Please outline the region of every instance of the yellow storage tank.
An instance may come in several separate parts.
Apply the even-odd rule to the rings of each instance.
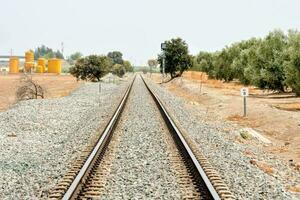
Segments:
[[[45,72],[46,60],[43,58],[39,58],[38,60],[38,64],[36,69],[36,73],[44,73]]]
[[[32,50],[28,50],[30,51],[25,52],[25,64],[24,62],[25,70],[27,71],[31,71],[32,69],[33,67],[34,69],[34,52]]]
[[[36,68],[36,73],[44,73],[44,70],[42,66],[38,65]]]
[[[56,73],[60,74],[61,72],[61,61],[60,59],[52,58],[54,59],[49,59],[48,62],[48,73]]]
[[[39,58],[38,61],[38,65],[45,66],[46,64],[46,59],[44,58]]]
[[[34,60],[34,52],[32,50],[28,50],[30,51],[25,52],[25,61],[28,62],[33,62]]]
[[[9,64],[9,73],[19,73],[19,58],[17,57],[10,57]]]

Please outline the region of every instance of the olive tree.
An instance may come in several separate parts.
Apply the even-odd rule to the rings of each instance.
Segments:
[[[282,31],[276,30],[270,33],[261,41],[256,50],[256,55],[252,63],[253,78],[251,82],[255,85],[262,89],[267,89],[271,90],[284,91],[285,81],[285,76],[283,67],[284,57],[283,53],[286,47],[286,37]]]
[[[214,78],[215,76],[215,72],[213,62],[214,57],[213,59],[214,54],[212,53],[202,51],[197,55],[196,60],[196,62],[198,66],[200,71],[205,72],[208,74],[209,78]]]
[[[79,59],[83,57],[82,53],[78,52],[76,52],[72,54],[68,57],[67,61],[72,65]]]
[[[133,72],[133,67],[131,63],[129,62],[131,61],[125,60],[124,59],[123,65],[127,73],[128,72]]]
[[[86,57],[78,59],[76,63],[75,62],[75,66],[70,68],[70,73],[78,79],[85,80],[96,81],[100,81],[101,78],[109,72],[109,68],[111,68],[112,64],[112,60],[106,56],[100,55],[102,56],[95,55],[91,55]]]
[[[215,70],[215,77],[220,80],[223,80],[227,82],[232,81],[235,77],[235,73],[232,65],[234,58],[235,58],[239,55],[240,51],[240,49],[236,46],[230,46],[232,47],[227,47],[223,49],[218,53],[217,53],[213,63]]]
[[[192,58],[188,51],[188,46],[185,41],[180,38],[175,38],[177,39],[172,39],[168,41],[165,41],[166,47],[161,54],[158,55],[158,61],[160,65],[160,66],[162,72],[163,62],[163,57],[165,60],[164,66],[165,68],[165,72],[170,74],[172,79],[176,77],[181,76],[183,72],[191,67],[193,63]]]
[[[239,55],[235,57],[232,63],[232,69],[234,73],[234,77],[239,80],[242,84],[249,85],[251,82],[251,72],[252,66],[251,61],[253,61],[253,59],[256,59],[256,54],[257,44],[261,41],[255,38],[251,38],[253,39],[243,41],[237,44],[238,45],[240,50]]]
[[[297,96],[300,96],[300,34],[298,31],[290,30],[288,36],[288,47],[286,50],[285,54],[287,55],[287,59],[284,64],[285,68],[285,73],[286,79],[285,81],[288,86],[295,92]]]
[[[114,52],[109,52],[107,55],[108,57],[112,59],[114,65],[115,64],[123,64],[124,61],[122,57],[124,55],[119,51],[112,51]]]
[[[112,67],[112,73],[120,77],[123,77],[126,72],[126,70],[124,66],[120,64],[114,64]]]

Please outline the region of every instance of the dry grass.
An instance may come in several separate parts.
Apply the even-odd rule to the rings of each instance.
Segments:
[[[237,122],[239,124],[247,126],[254,128],[259,127],[259,122],[256,121],[248,118],[249,117],[244,117],[240,115],[234,114],[232,115],[228,115],[230,116],[226,117],[227,120]]]
[[[243,152],[244,155],[250,158],[251,158],[255,157],[254,153],[248,150],[247,150]]]
[[[240,115],[239,115],[233,114],[235,115],[231,115],[227,117],[228,120],[233,121],[240,122],[245,120],[245,118]]]
[[[274,169],[270,166],[267,164],[266,163],[257,161],[252,159],[251,161],[250,159],[250,163],[258,168],[268,174],[272,174],[274,173]]]
[[[280,104],[273,105],[273,107],[274,107],[281,110],[292,111],[300,111],[300,103],[284,103]]]
[[[295,193],[300,193],[300,186],[290,186],[288,189],[288,191]]]
[[[40,85],[46,90],[45,98],[56,98],[66,96],[68,95],[81,84],[81,82],[77,82],[75,78],[70,75],[60,75],[40,74],[32,74],[32,79]],[[7,109],[16,102],[16,93],[17,89],[20,84],[20,80],[23,74],[10,74],[8,75],[0,75],[0,111],[3,111]]]
[[[267,91],[261,90],[253,86],[246,86],[242,84],[238,81],[225,82],[220,80],[210,79],[209,79],[207,74],[202,72],[190,71],[188,71],[183,73],[183,77],[188,78],[186,79],[192,80],[196,82],[200,82],[200,81],[208,87],[211,88],[213,88],[225,90],[230,90],[224,93],[230,94],[234,94],[236,90],[237,91],[239,92],[242,87],[246,87],[249,89],[249,93],[252,95],[266,95],[273,94],[273,91]]]

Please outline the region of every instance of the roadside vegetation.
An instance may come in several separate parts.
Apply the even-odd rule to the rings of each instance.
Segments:
[[[190,69],[199,71],[206,72],[211,79],[215,79],[222,80],[226,82],[237,80],[246,85],[253,85],[261,89],[265,89],[280,92],[285,92],[290,91],[295,92],[297,96],[300,96],[300,32],[293,30],[289,30],[287,34],[280,30],[274,30],[265,37],[263,38],[253,38],[239,42],[234,43],[229,46],[224,47],[222,50],[214,52],[207,52],[201,51],[198,55],[193,58],[193,67]]]
[[[123,60],[122,55],[123,56],[121,52],[117,51],[112,51],[114,52],[109,52],[107,56],[105,55],[91,55],[84,57],[77,58],[73,67],[70,68],[70,73],[79,80],[100,81],[102,77],[109,73],[112,73],[120,77],[121,77],[127,72],[132,72],[133,68],[130,62],[125,60]]]

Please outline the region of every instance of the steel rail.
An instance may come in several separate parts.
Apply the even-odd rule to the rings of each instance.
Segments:
[[[80,192],[82,186],[80,185],[84,184],[85,180],[85,179],[89,174],[98,156],[103,149],[109,142],[109,138],[110,138],[113,131],[123,109],[127,100],[133,84],[135,80],[136,76],[135,76],[129,87],[127,89],[118,107],[110,120],[108,124],[105,128],[95,147],[87,159],[77,175],[64,195],[62,199],[64,200],[75,199],[77,194]]]
[[[203,169],[200,164],[193,152],[186,141],[181,132],[169,114],[159,98],[151,89],[148,85],[144,79],[142,75],[141,76],[141,77],[146,87],[150,93],[156,103],[157,104],[160,111],[167,124],[170,131],[173,135],[173,137],[179,148],[185,156],[187,160],[188,163],[192,165],[193,171],[193,176],[197,176],[195,178],[197,183],[199,184],[199,178],[201,182],[204,182],[206,187],[209,192],[210,196],[210,199],[219,200],[222,198],[219,195],[211,182]]]

